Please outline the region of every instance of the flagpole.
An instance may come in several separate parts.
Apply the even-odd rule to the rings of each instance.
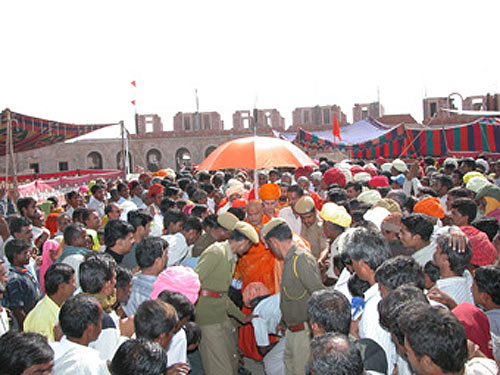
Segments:
[[[125,133],[124,124],[124,120],[120,121],[121,136],[121,140],[122,144],[121,143],[122,153],[121,151],[122,157],[122,165],[120,166],[122,169],[122,173],[123,179],[125,182],[126,178],[126,165],[125,161],[127,156],[125,154],[125,139],[124,137]]]

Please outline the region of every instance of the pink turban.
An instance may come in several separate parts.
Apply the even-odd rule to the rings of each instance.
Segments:
[[[161,292],[166,291],[177,292],[185,296],[191,303],[196,304],[201,286],[198,274],[193,269],[182,266],[173,266],[165,269],[158,277],[153,286],[153,290],[150,296],[152,299],[156,299]]]

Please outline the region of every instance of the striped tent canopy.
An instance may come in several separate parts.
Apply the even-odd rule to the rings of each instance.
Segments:
[[[402,124],[393,128],[376,138],[355,144],[335,143],[301,129],[298,134],[295,142],[307,149],[315,149],[320,150],[337,149],[349,151],[351,158],[373,159],[381,156],[387,158],[396,158],[402,156],[434,156],[438,157],[450,155],[475,156],[482,154],[493,157],[500,157],[500,118],[490,117],[488,118],[481,118],[472,123],[445,128],[423,129],[407,128]]]
[[[88,125],[78,125],[65,123],[37,118],[13,112],[6,109],[1,113],[0,134],[0,144],[7,145],[7,128],[9,113],[12,126],[12,141],[14,152],[21,152],[43,147],[68,140],[111,125],[116,125],[119,123]],[[6,146],[0,149],[0,156],[4,156],[6,152]]]

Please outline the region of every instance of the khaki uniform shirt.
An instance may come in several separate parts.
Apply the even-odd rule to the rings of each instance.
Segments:
[[[282,314],[282,319],[287,326],[295,325],[307,321],[307,313],[308,301],[313,292],[324,288],[320,275],[320,272],[315,258],[309,251],[301,248],[294,244],[285,257],[281,282],[280,307]]]
[[[231,284],[237,260],[237,255],[232,252],[228,241],[214,243],[201,254],[200,259],[195,269],[199,276],[202,289],[218,292],[227,293]],[[227,315],[230,315],[242,321],[245,316],[231,300],[227,295],[221,298],[217,298],[201,296],[197,302],[195,307],[196,315],[196,322],[201,325],[207,325],[221,323],[228,319]]]
[[[193,257],[199,257],[205,249],[206,249],[211,245],[216,242],[215,238],[212,237],[210,233],[206,232],[201,236],[199,238],[193,245],[192,254]]]
[[[306,241],[308,241],[311,247],[311,251],[315,258],[317,259],[322,251],[328,247],[327,243],[326,238],[323,234],[323,230],[322,226],[324,222],[317,216],[315,221],[313,225],[309,228],[302,224],[301,235]]]

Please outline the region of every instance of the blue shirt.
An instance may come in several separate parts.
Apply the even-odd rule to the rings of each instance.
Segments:
[[[123,308],[124,312],[129,316],[134,315],[138,307],[143,301],[151,299],[150,296],[153,290],[153,285],[157,278],[157,276],[147,275],[140,273],[133,278],[132,283],[132,289],[130,297],[127,303]]]

